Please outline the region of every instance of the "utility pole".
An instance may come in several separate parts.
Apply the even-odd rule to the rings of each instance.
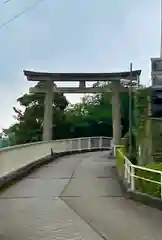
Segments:
[[[160,28],[161,33],[161,37],[160,46],[160,58],[162,58],[162,0],[160,1],[161,7],[160,6],[161,11],[160,14],[161,22],[160,26],[161,30]]]
[[[129,93],[129,153],[131,157],[132,147],[132,63],[130,63],[130,78]]]

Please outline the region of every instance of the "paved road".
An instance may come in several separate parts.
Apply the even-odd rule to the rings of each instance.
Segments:
[[[162,240],[162,212],[139,203],[124,199],[117,181],[113,173],[112,168],[114,164],[113,160],[107,158],[108,152],[87,153],[80,155],[76,155],[65,157],[53,163],[47,165],[36,171],[26,178],[8,189],[4,193],[0,195],[0,240],[57,240],[65,240],[69,239],[80,240],[99,240],[103,239],[116,240]]]

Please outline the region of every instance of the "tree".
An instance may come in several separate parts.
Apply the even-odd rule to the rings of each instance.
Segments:
[[[13,109],[15,114],[15,118],[17,121],[17,123],[11,126],[8,130],[4,130],[4,132],[11,136],[11,135],[14,136],[14,141],[12,138],[12,142],[19,144],[31,142],[36,141],[40,141],[42,137],[42,130],[44,115],[44,95],[42,94],[26,94],[21,97],[17,99],[17,100],[20,105],[20,106],[24,108],[24,111],[21,110],[14,107]],[[52,128],[56,128],[57,125],[59,125],[63,118],[63,112],[66,107],[67,107],[68,103],[67,99],[65,98],[63,94],[57,93],[54,94],[53,109],[53,117],[55,126]]]
[[[111,96],[108,94],[104,95],[100,94],[95,94],[93,95],[88,95],[84,96],[81,102],[74,105],[71,105],[66,111],[66,119],[71,129],[70,132],[70,136],[73,137],[80,137],[93,136],[104,135],[111,136],[112,134],[112,113],[110,99]]]

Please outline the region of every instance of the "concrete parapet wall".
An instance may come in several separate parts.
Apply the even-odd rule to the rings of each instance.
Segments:
[[[20,168],[24,167],[24,166],[32,163],[39,159],[47,156],[51,154],[51,150],[52,148],[54,152],[60,152],[64,151],[68,149],[68,143],[66,142],[50,141],[52,142],[43,142],[21,145],[5,148],[0,150],[0,178],[4,177],[8,174],[17,170]]]
[[[110,148],[111,139],[106,137],[93,137],[91,138],[82,138],[70,139],[51,141],[43,142],[39,142],[21,145],[5,148],[0,150],[0,188],[3,188],[7,184],[11,182],[11,180],[15,180],[19,179],[27,174],[32,170],[50,161],[52,161],[59,157],[69,154],[88,151],[105,150]]]

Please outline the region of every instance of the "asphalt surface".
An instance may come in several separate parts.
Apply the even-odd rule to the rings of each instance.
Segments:
[[[113,172],[114,161],[108,158],[108,151],[103,152],[87,153],[65,157],[55,162],[46,165],[29,175],[28,177],[9,188],[0,195],[0,240],[65,240],[69,239],[78,240],[98,240],[102,239],[117,240],[162,240],[162,211],[125,199],[123,196],[118,183]]]

